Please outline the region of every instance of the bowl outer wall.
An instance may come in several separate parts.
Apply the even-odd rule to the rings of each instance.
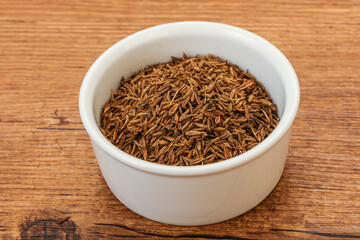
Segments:
[[[152,220],[168,224],[187,226],[203,225],[216,223],[230,219],[242,214],[256,206],[268,196],[277,184],[282,174],[285,165],[291,131],[289,130],[281,140],[274,145],[272,149],[254,160],[228,170],[214,174],[191,176],[172,176],[141,171],[118,161],[106,153],[93,142],[94,150],[101,170],[107,184],[115,196],[127,207],[138,214]]]

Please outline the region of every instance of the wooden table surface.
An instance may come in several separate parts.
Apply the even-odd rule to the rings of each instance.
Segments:
[[[347,239],[360,238],[360,6],[360,0],[326,1],[301,0],[297,1],[272,0],[240,1],[203,0],[187,1],[136,1],[48,1],[44,0],[28,1],[0,1],[0,238],[5,239],[246,239]],[[104,50],[125,37],[142,29],[159,24],[185,20],[205,20],[229,24],[249,30],[269,40],[285,54],[293,65],[298,75],[301,88],[301,105],[294,125],[288,157],[283,176],[274,191],[258,206],[245,214],[222,223],[196,227],[171,226],[146,219],[132,212],[119,202],[110,191],[103,179],[92,150],[88,136],[81,122],[78,111],[78,94],[82,79],[93,62]]]

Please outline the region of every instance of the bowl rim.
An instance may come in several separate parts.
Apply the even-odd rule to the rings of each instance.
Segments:
[[[84,78],[80,89],[79,98],[79,106],[80,116],[84,126],[93,144],[97,145],[105,152],[116,160],[134,168],[147,172],[164,175],[181,176],[190,176],[207,175],[232,169],[248,163],[258,158],[274,146],[290,129],[298,110],[300,99],[300,89],[298,80],[295,72],[291,64],[284,54],[272,44],[263,38],[255,34],[241,28],[225,24],[212,22],[200,21],[187,21],[183,22],[176,22],[159,25],[142,30],[131,35],[123,39],[116,43],[99,56],[89,69]],[[271,57],[276,57],[277,63],[290,73],[284,86],[285,96],[285,106],[282,118],[277,126],[274,130],[267,138],[252,149],[244,153],[229,159],[210,164],[191,166],[172,166],[149,162],[132,156],[117,148],[103,136],[96,123],[93,110],[93,99],[95,91],[95,86],[97,82],[92,80],[96,75],[96,71],[111,58],[112,54],[124,45],[132,41],[147,41],[141,40],[143,35],[158,31],[175,28],[190,29],[195,27],[202,30],[211,29],[223,29],[234,32],[259,43],[274,55]]]

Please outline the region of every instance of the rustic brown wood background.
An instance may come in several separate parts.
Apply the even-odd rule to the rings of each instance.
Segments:
[[[360,0],[343,1],[311,0],[287,1],[283,0],[229,1],[218,0],[172,1],[107,1],[52,1],[48,0],[24,1],[0,1],[0,237],[6,239],[57,239],[214,239],[344,239],[360,238]],[[208,226],[192,227],[169,226],[143,218],[124,207],[111,193],[101,175],[87,135],[80,120],[78,109],[78,94],[82,79],[94,60],[106,49],[123,38],[142,29],[159,24],[185,20],[205,20],[229,24],[249,30],[271,41],[289,58],[298,74],[301,88],[301,105],[294,124],[288,160],[282,179],[269,197],[254,209],[243,215],[225,222]],[[63,217],[71,217],[62,223],[58,223]]]

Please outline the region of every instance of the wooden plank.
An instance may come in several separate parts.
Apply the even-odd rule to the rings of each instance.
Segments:
[[[32,234],[38,239],[95,239],[287,239],[341,239],[360,238],[360,70],[360,4],[358,0],[344,1],[284,1],[280,0],[232,1],[211,0],[179,1],[50,1],[44,0],[20,1],[0,1],[0,231],[1,239],[29,239]],[[271,41],[289,58],[298,74],[301,87],[301,105],[294,124],[288,160],[282,179],[269,197],[254,209],[243,215],[225,222],[208,226],[190,227],[172,226],[154,222],[141,217],[124,207],[111,193],[102,177],[78,113],[78,92],[84,75],[95,59],[105,50],[119,40],[139,30],[159,24],[184,20],[202,20],[226,23],[247,29]]]

